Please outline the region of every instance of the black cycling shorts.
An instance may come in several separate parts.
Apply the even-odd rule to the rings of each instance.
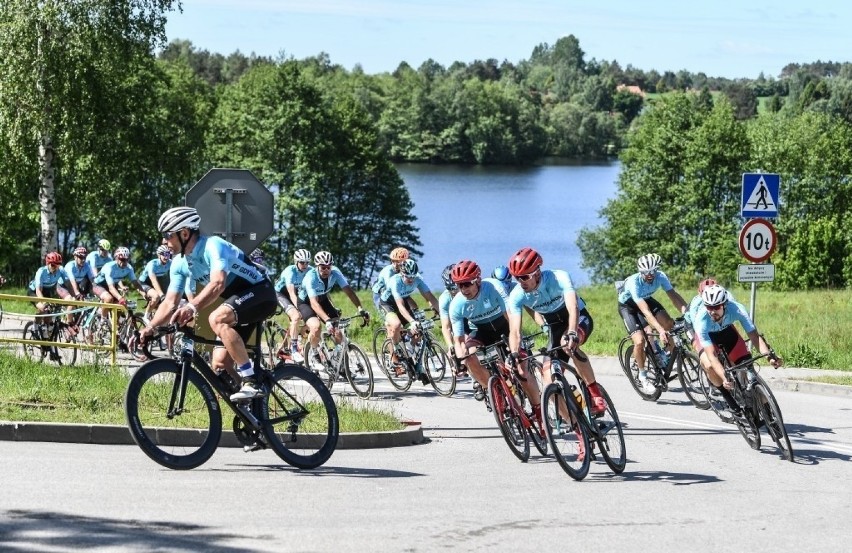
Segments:
[[[643,328],[648,324],[644,316],[632,298],[626,302],[617,304],[619,313],[622,318],[628,333],[632,335],[635,332]],[[659,312],[668,313],[655,298],[646,298],[645,301],[655,318]]]

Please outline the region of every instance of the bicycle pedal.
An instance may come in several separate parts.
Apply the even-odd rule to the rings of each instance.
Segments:
[[[266,449],[266,445],[257,441],[256,443],[250,445],[246,445],[243,447],[244,453],[248,453],[252,452]]]

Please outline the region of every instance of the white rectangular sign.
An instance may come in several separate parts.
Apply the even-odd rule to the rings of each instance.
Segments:
[[[742,264],[738,265],[738,282],[770,282],[774,281],[775,271],[775,264],[763,263],[765,264]]]

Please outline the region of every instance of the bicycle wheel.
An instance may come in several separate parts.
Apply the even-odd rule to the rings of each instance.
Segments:
[[[25,357],[29,360],[36,361],[42,361],[49,351],[47,347],[29,344],[22,344]],[[25,325],[22,336],[24,340],[33,340],[40,341],[44,339],[42,335],[42,326],[37,324],[32,321],[28,321]]]
[[[132,351],[127,347],[134,334],[145,328],[146,324],[144,317],[140,314],[132,314],[132,316],[128,316],[122,324],[119,330],[119,336],[120,344],[123,349],[127,350],[131,357],[137,361],[148,361],[151,357],[140,347],[134,347]]]
[[[530,438],[523,425],[520,417],[513,407],[502,382],[495,375],[488,380],[488,395],[491,408],[501,432],[509,448],[515,456],[523,462],[529,460],[530,450]]]
[[[423,368],[427,375],[433,388],[442,396],[447,397],[451,396],[455,391],[457,383],[457,376],[453,370],[447,354],[443,347],[439,344],[431,340],[428,348],[424,353],[422,360]]]
[[[588,473],[591,461],[589,433],[587,427],[579,422],[581,416],[576,402],[572,397],[567,403],[563,391],[563,383],[553,382],[544,389],[542,409],[546,434],[552,451],[563,470],[571,477],[576,480],[582,480]],[[567,420],[563,415],[567,411]]]
[[[655,383],[653,392],[646,392],[639,379],[639,370],[633,357],[634,344],[631,344],[626,347],[622,367],[636,393],[644,400],[649,401],[656,401],[660,396],[663,388]],[[646,347],[646,368],[652,364]],[[648,374],[648,378],[654,381],[653,370],[649,369]]]
[[[325,463],[335,451],[339,436],[339,422],[337,410],[330,392],[317,375],[300,365],[279,363],[272,372],[264,372],[269,390],[269,394],[255,401],[255,412],[259,414],[260,423],[270,446],[280,458],[290,465],[302,469],[315,468]]]
[[[598,382],[598,387],[606,403],[606,411],[597,417],[593,417],[590,422],[595,430],[594,437],[597,443],[606,463],[615,474],[619,474],[624,471],[626,464],[626,448],[623,429],[614,404],[603,385]],[[588,406],[589,404],[588,390],[584,389]]]
[[[407,391],[411,386],[413,382],[413,375],[407,369],[405,365],[405,360],[399,359],[397,363],[393,363],[393,359],[395,347],[390,337],[384,340],[381,348],[380,365],[383,365],[383,370],[394,388],[400,391]]]
[[[708,405],[711,410],[724,422],[730,424],[734,423],[726,402],[719,392],[710,382],[705,370],[702,368],[699,373],[699,383]]]
[[[541,397],[537,398],[535,405],[524,392],[524,408],[527,413],[530,413],[529,418],[531,425],[527,430],[530,436],[532,443],[542,456],[548,456],[548,442],[546,430],[541,415]],[[534,378],[538,385],[538,389],[543,391],[544,387],[542,379],[542,365],[537,359],[531,358],[527,363],[527,378]]]
[[[314,358],[313,351],[315,348],[309,343],[305,344],[304,355],[307,363],[311,363],[305,367],[318,376],[330,391],[335,383],[339,378],[345,377],[342,373],[345,369],[342,362],[339,368],[335,368],[330,357],[331,353],[334,349],[335,343],[330,337],[326,337],[324,344],[318,344],[317,348],[322,365],[322,369],[318,370],[310,360]]]
[[[774,396],[766,384],[762,382],[756,382],[753,388],[753,396],[759,408],[768,433],[780,450],[782,456],[789,461],[794,461],[794,453],[785,427],[780,409]]]
[[[71,366],[75,364],[77,357],[77,348],[73,347],[65,347],[58,345],[51,348],[54,357],[54,361],[63,366]],[[57,342],[71,344],[76,344],[76,337],[72,335],[67,324],[61,323],[55,323],[59,325],[56,340]]]
[[[169,359],[155,359],[140,366],[129,382],[125,397],[125,409],[129,430],[134,440],[147,456],[159,464],[171,469],[182,470],[198,467],[210,458],[218,445],[222,430],[221,413],[215,392],[199,373],[191,369],[185,373],[186,390],[182,405],[175,404],[179,395],[182,369],[177,361]]]
[[[372,395],[374,388],[374,378],[372,368],[368,358],[364,351],[356,344],[350,343],[348,347],[347,355],[345,359],[344,368],[346,373],[346,377],[356,394],[362,398],[368,398]]]
[[[702,410],[706,410],[710,408],[710,404],[702,389],[700,381],[700,375],[704,372],[700,365],[697,355],[694,352],[681,350],[677,358],[677,371],[678,379],[684,392],[695,407]]]
[[[759,450],[761,445],[761,436],[753,414],[751,412],[751,408],[747,406],[742,394],[737,384],[731,391],[738,405],[742,406],[742,415],[739,416],[733,415],[734,422],[743,437],[752,449]]]
[[[380,369],[389,379],[388,371],[381,360],[382,347],[384,342],[387,337],[387,332],[385,326],[380,326],[374,331],[372,344],[373,354],[378,363]]]
[[[288,335],[284,329],[276,325],[268,326],[264,325],[261,344],[262,354],[262,360],[266,363],[268,368],[272,368],[278,363],[277,353],[281,348],[285,348],[289,353],[288,344]]]

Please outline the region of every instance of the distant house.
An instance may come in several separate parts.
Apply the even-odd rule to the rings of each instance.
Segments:
[[[628,92],[638,95],[644,99],[646,98],[646,94],[640,87],[633,85],[627,85],[621,84],[616,86],[616,91],[619,92],[625,90]]]

